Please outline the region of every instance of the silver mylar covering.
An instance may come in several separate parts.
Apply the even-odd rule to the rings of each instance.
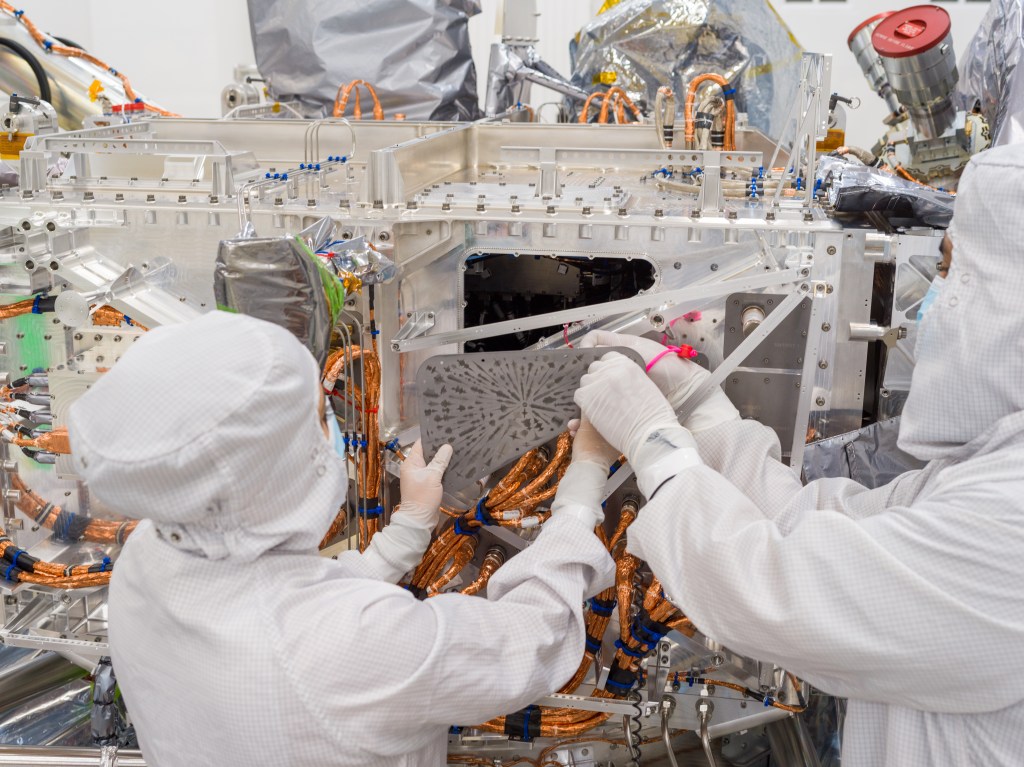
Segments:
[[[356,276],[365,284],[383,284],[391,281],[398,274],[395,263],[369,243],[366,238],[362,236],[331,247],[331,262],[339,273],[349,273]]]
[[[626,0],[600,15],[580,31],[571,48],[573,60],[573,84],[591,92],[603,84],[621,86],[635,102],[639,100],[652,107],[659,86],[672,86],[681,111],[689,82],[697,75],[712,72],[725,76],[736,89],[736,111],[748,113],[750,124],[775,139],[781,134],[799,86],[801,47],[767,0]]]
[[[480,12],[479,0],[364,0],[355,3],[332,0],[248,0],[251,30],[259,72],[267,79],[273,97],[280,100],[299,100],[310,112],[322,109],[330,116],[339,86],[359,78],[375,86],[386,114],[404,113],[411,120],[467,120],[479,117],[475,71],[469,41],[468,18]],[[365,95],[362,106],[368,112]]]
[[[274,237],[225,240],[220,243],[214,269],[214,293],[218,308],[241,313],[272,322],[289,330],[307,347],[322,367],[328,355],[334,320],[318,266],[312,260],[299,239],[292,237]]]
[[[956,103],[963,110],[970,111],[979,100],[982,112],[991,126],[993,146],[1024,141],[1024,80],[1016,72],[1024,47],[1024,14],[1021,0],[992,0],[990,7],[958,66],[960,77],[956,93]]]
[[[904,179],[882,170],[838,157],[822,156],[819,161],[817,177],[826,190],[830,204],[838,213],[858,213],[875,212],[886,213],[900,218],[915,219],[926,225],[938,228],[948,228],[954,209],[955,197],[947,192],[930,188]]]

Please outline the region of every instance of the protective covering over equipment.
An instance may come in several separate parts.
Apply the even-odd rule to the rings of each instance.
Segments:
[[[248,0],[253,42],[259,71],[267,79],[272,95],[278,99],[297,99],[310,109],[324,107],[330,115],[339,86],[359,78],[373,84],[381,95],[382,105],[388,114],[403,113],[410,119],[453,120],[475,119],[479,114],[475,71],[469,41],[468,18],[480,12],[479,0],[368,0],[340,3],[333,0]]]
[[[955,253],[945,286],[921,324],[913,383],[901,426],[900,447],[929,464],[873,491],[848,479],[823,479],[802,487],[794,472],[780,463],[776,435],[754,421],[733,421],[695,434],[705,466],[686,469],[661,488],[630,529],[630,550],[648,562],[668,593],[706,635],[734,649],[780,664],[827,693],[849,698],[843,767],[931,764],[938,753],[946,764],[966,767],[978,761],[1006,765],[1018,762],[1024,716],[1024,653],[1024,610],[1018,590],[1024,575],[1024,409],[1021,296],[1024,281],[1016,232],[1008,225],[1024,192],[1024,146],[993,149],[972,160],[963,177],[952,232]],[[996,665],[976,664],[978,656],[1003,659]]]
[[[899,433],[900,417],[881,421],[854,432],[819,441],[808,445],[804,454],[803,471],[806,481],[832,477],[844,477],[849,478],[868,488],[875,488],[886,484],[907,471],[922,468],[925,463],[898,449],[897,442]]]
[[[143,749],[153,764],[262,763],[287,740],[288,760],[296,764],[371,765],[438,765],[444,762],[450,725],[475,723],[526,706],[565,682],[577,667],[586,635],[582,601],[612,584],[612,562],[605,548],[588,527],[572,517],[550,519],[534,544],[508,561],[487,584],[487,599],[447,593],[422,602],[395,584],[427,547],[429,531],[411,560],[388,560],[382,547],[400,515],[373,537],[366,552],[342,551],[334,561],[315,552],[344,495],[345,473],[315,411],[321,377],[311,356],[283,329],[251,318],[214,312],[190,323],[153,329],[70,409],[75,456],[96,497],[114,508],[131,508],[145,517],[118,559],[109,602],[111,655]],[[386,668],[381,666],[381,637],[387,637]]]
[[[653,107],[658,87],[669,85],[677,94],[684,93],[691,79],[700,74],[715,72],[727,78],[735,89],[736,110],[748,113],[750,125],[777,139],[782,133],[799,85],[801,47],[766,0],[626,0],[597,17],[580,31],[572,47],[574,84],[589,91],[602,84],[621,86],[634,101],[640,100]]]
[[[1018,64],[1024,51],[1024,14],[1021,0],[992,0],[990,7],[958,66],[960,77],[956,94],[959,108],[969,112],[979,100],[982,112],[990,123],[994,146],[1024,141],[1024,78],[1017,76]]]
[[[235,311],[275,323],[291,331],[322,364],[327,360],[332,329],[343,301],[329,295],[343,290],[341,284],[315,261],[304,241],[294,237],[225,239],[220,245],[215,266],[214,291],[218,307],[224,310]]]
[[[947,227],[953,214],[955,197],[948,193],[906,180],[884,171],[842,158],[827,156],[821,158],[818,167],[818,179],[826,190],[830,204],[839,213],[860,213],[876,211],[900,218],[914,219],[923,224],[939,228]]]

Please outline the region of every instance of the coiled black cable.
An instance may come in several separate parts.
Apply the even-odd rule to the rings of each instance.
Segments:
[[[25,61],[31,69],[36,79],[39,92],[39,99],[52,104],[52,92],[49,80],[45,70],[36,56],[27,48],[14,40],[0,37],[0,46],[6,47]]]

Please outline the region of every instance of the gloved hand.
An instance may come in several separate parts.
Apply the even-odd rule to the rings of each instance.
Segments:
[[[684,402],[703,387],[711,374],[695,363],[673,354],[662,356],[647,373],[666,397],[674,412],[678,410]],[[692,432],[698,432],[727,421],[740,419],[739,413],[720,387],[715,387],[697,406],[683,424]],[[581,348],[608,347],[628,347],[639,353],[648,366],[668,348],[653,340],[631,335],[614,333],[606,331],[593,331],[585,336],[579,344]]]
[[[400,517],[421,528],[432,530],[437,524],[443,492],[441,480],[453,453],[451,445],[443,445],[437,452],[430,463],[426,464],[423,453],[421,441],[417,441],[410,450],[400,469],[400,479],[401,501],[393,515],[393,519]]]
[[[571,516],[579,520],[587,527],[594,528],[604,521],[604,512],[601,506],[610,465],[619,457],[619,451],[609,445],[585,418],[580,421],[571,421],[569,425],[570,432],[574,432],[572,462],[560,481],[551,509],[553,516]]]
[[[658,388],[634,362],[615,352],[610,352],[591,365],[574,397],[582,412],[609,444],[621,450],[635,471],[640,489],[649,499],[658,486],[681,469],[699,462],[696,446],[690,433],[678,423],[674,412]]]
[[[621,456],[620,451],[610,445],[593,426],[587,419],[574,419],[568,422],[568,430],[573,438],[572,453],[572,462],[586,462],[598,464],[607,469]]]

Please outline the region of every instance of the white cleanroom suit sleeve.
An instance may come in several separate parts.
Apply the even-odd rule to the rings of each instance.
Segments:
[[[419,563],[430,542],[431,531],[408,520],[399,514],[395,514],[388,525],[374,535],[364,552],[353,550],[343,551],[337,555],[337,560],[348,576],[395,583]]]
[[[871,490],[851,479],[843,478],[818,479],[804,486],[794,471],[781,462],[781,450],[776,432],[754,420],[735,420],[693,433],[700,456],[705,465],[718,472],[749,499],[764,515],[776,522],[784,533],[807,511],[828,510],[858,518],[875,513],[889,506],[887,502],[904,482],[912,482],[919,472],[909,472],[887,486]]]
[[[614,568],[610,557],[591,529],[572,517],[553,517],[532,545],[509,560],[489,581],[486,598],[447,594],[418,602],[408,591],[383,588],[355,614],[344,611],[344,600],[335,600],[339,608],[309,635],[304,632],[288,652],[295,659],[296,684],[328,685],[329,691],[315,702],[330,721],[332,699],[338,714],[351,706],[351,690],[359,690],[360,704],[386,714],[387,725],[403,736],[397,739],[407,749],[410,722],[421,731],[432,732],[426,725],[472,725],[518,710],[555,691],[571,677],[583,656],[585,630],[583,600],[612,585]],[[325,657],[315,652],[321,637],[336,635],[364,637],[367,654],[338,666],[345,683],[325,682]],[[330,599],[321,589],[317,600]],[[346,588],[344,579],[334,582],[341,588]],[[311,645],[308,653],[302,649],[307,640]]]
[[[1002,709],[1024,698],[1020,680],[1024,667],[1020,641],[1024,631],[1024,601],[1019,596],[1024,577],[1024,517],[1010,504],[992,504],[1001,494],[1021,492],[1008,479],[1006,457],[974,460],[969,471],[958,466],[946,470],[928,498],[861,519],[826,509],[801,514],[785,532],[721,475],[705,466],[687,469],[661,488],[629,530],[630,552],[647,561],[664,586],[665,593],[708,636],[738,652],[777,663],[831,694],[937,712],[974,713]]]

